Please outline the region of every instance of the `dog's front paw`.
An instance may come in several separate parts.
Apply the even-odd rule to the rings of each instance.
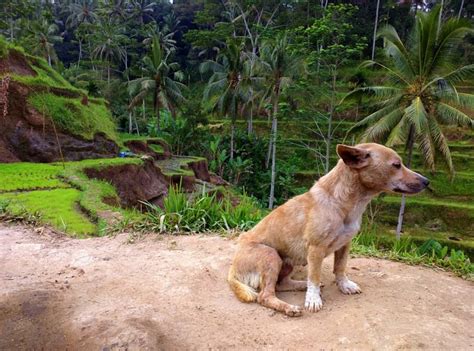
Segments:
[[[345,294],[358,294],[362,292],[361,288],[356,283],[352,281],[347,278],[341,278],[336,281],[336,283],[340,291]]]
[[[316,312],[322,309],[323,303],[320,294],[320,287],[308,281],[308,286],[305,299],[305,309],[311,312]]]

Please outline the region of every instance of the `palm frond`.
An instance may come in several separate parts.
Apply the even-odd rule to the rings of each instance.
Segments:
[[[404,111],[400,108],[397,108],[391,112],[380,119],[363,133],[362,138],[362,142],[368,142],[372,141],[377,142],[383,142],[394,128],[398,125],[404,115]]]
[[[428,122],[427,120],[428,118],[426,110],[420,97],[416,97],[409,106],[405,108],[405,114],[408,120],[412,123],[415,128],[416,134],[421,134],[427,130]]]
[[[437,105],[436,112],[437,119],[443,124],[456,124],[460,126],[466,126],[474,128],[474,119],[470,117],[461,111],[443,102],[439,102]]]
[[[446,164],[451,175],[454,175],[454,168],[450,151],[449,146],[447,140],[438,124],[435,120],[429,118],[429,130],[431,137],[435,144],[437,148],[443,157],[443,159]]]

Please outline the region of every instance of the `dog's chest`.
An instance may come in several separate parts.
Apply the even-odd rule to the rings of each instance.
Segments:
[[[337,250],[351,241],[354,236],[359,232],[361,224],[362,219],[362,215],[366,207],[366,203],[361,203],[360,205],[355,207],[342,222],[339,227],[336,231],[335,237],[331,243],[329,248],[332,252]]]

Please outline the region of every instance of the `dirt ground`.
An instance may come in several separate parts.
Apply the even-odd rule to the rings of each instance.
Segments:
[[[49,233],[40,234],[28,228],[0,226],[0,350],[176,350],[199,349],[265,349],[320,350],[355,349],[372,350],[431,349],[474,350],[474,284],[443,272],[378,259],[352,258],[349,264],[349,274],[363,289],[362,295],[346,296],[338,292],[334,284],[329,258],[324,266],[323,310],[315,314],[306,313],[300,318],[288,318],[256,304],[245,304],[236,300],[226,285],[226,274],[236,245],[235,241],[215,236],[190,236],[182,237],[152,236],[128,244],[128,235],[106,238],[75,240]],[[280,294],[282,299],[299,304],[304,303],[304,292]]]

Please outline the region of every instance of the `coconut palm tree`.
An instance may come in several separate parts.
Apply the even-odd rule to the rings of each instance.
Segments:
[[[133,18],[137,18],[140,25],[144,25],[146,17],[147,18],[151,18],[151,14],[152,15],[157,4],[155,2],[151,2],[147,0],[131,0],[129,4],[129,10]]]
[[[276,173],[276,149],[277,129],[278,107],[281,96],[294,80],[304,72],[304,65],[302,60],[293,52],[289,48],[289,43],[286,34],[280,36],[273,42],[265,42],[261,51],[261,60],[262,72],[267,90],[265,95],[270,101],[272,105],[272,123],[270,143],[271,143],[271,157],[272,161],[270,190],[269,201],[269,209],[273,208],[274,200],[274,193]]]
[[[97,21],[98,17],[95,11],[95,2],[90,0],[84,0],[80,1],[74,2],[69,5],[67,11],[69,15],[66,20],[66,25],[69,27],[76,27],[83,23],[93,24]]]
[[[33,49],[33,53],[43,57],[48,61],[49,66],[51,66],[53,60],[56,60],[57,56],[54,48],[54,44],[57,43],[62,42],[62,37],[58,35],[59,29],[57,25],[49,23],[45,18],[41,19],[42,20],[32,22],[32,23],[29,29],[30,34],[29,37],[30,44]]]
[[[128,39],[124,33],[123,28],[113,23],[110,19],[108,22],[104,22],[100,24],[93,38],[94,48],[92,51],[92,58],[99,59],[105,61],[107,64],[107,81],[110,85],[111,67],[114,60],[125,61],[127,53],[125,47],[125,43]]]
[[[241,104],[245,101],[245,95],[242,84],[242,74],[244,70],[245,62],[241,53],[241,46],[234,43],[229,43],[219,54],[215,61],[207,61],[201,64],[200,69],[200,73],[213,72],[204,91],[203,98],[204,101],[214,98],[213,110],[218,113],[231,119],[231,134],[230,159],[233,160],[234,156],[234,147],[235,125]]]
[[[455,19],[450,19],[442,25],[439,21],[440,7],[436,7],[429,13],[418,12],[414,29],[407,43],[403,43],[393,26],[384,26],[377,35],[384,39],[388,64],[368,60],[363,66],[379,66],[388,78],[385,85],[359,88],[350,93],[349,96],[367,96],[374,101],[378,109],[357,123],[352,130],[366,128],[362,136],[363,141],[385,142],[390,147],[404,142],[407,152],[406,165],[411,166],[413,150],[416,143],[427,167],[434,171],[435,167],[435,156],[440,155],[446,164],[450,174],[455,174],[448,143],[442,131],[442,125],[456,125],[474,127],[474,119],[465,113],[465,108],[474,106],[474,95],[458,90],[459,84],[474,74],[474,65],[456,66],[456,49],[467,33],[472,32],[470,25],[466,22]],[[402,201],[396,235],[400,236],[406,199],[402,195]]]
[[[160,130],[160,110],[164,108],[170,111],[174,117],[178,105],[185,101],[183,90],[187,87],[180,82],[185,78],[183,74],[179,69],[179,64],[171,61],[169,52],[164,52],[161,47],[158,37],[154,36],[152,42],[150,55],[144,57],[143,62],[143,71],[144,77],[134,80],[129,83],[130,92],[134,96],[130,104],[130,108],[141,104],[150,93],[153,97],[154,108],[157,119],[157,129]]]

